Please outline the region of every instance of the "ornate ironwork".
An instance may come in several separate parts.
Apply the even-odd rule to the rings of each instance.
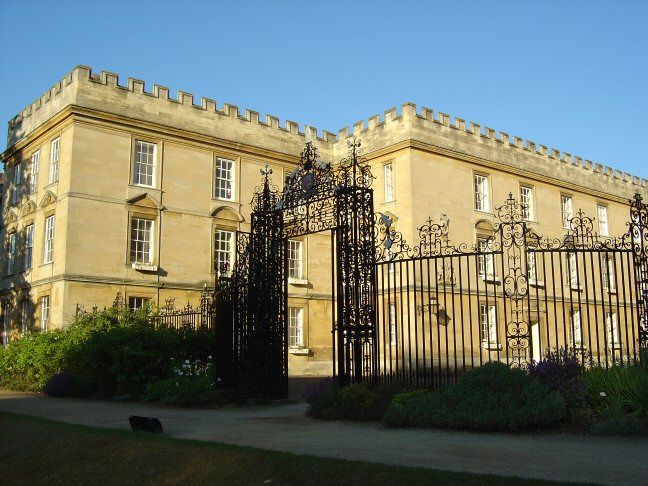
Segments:
[[[631,246],[632,250],[635,274],[635,284],[637,296],[637,302],[639,329],[639,345],[641,349],[648,347],[648,205],[644,203],[641,194],[637,192],[630,201],[630,220],[628,224],[629,230],[626,239]]]

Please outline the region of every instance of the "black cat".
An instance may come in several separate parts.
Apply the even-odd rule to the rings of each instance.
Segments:
[[[135,416],[129,416],[129,420],[131,427],[134,432],[140,431],[144,431],[159,434],[163,432],[163,428],[161,423],[159,419],[151,417]]]

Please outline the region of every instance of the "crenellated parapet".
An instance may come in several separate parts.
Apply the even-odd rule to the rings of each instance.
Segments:
[[[363,148],[369,152],[408,140],[422,142],[442,151],[472,158],[475,163],[488,162],[504,167],[513,167],[529,173],[572,182],[596,190],[630,196],[637,190],[646,191],[648,187],[648,180],[612,168],[553,148],[500,131],[472,122],[424,107],[419,109],[414,103],[404,103],[399,111],[394,107],[384,112],[384,116],[377,115],[355,123],[352,128],[345,127],[339,131],[334,154],[344,153],[344,140],[350,137],[360,138],[363,142]]]
[[[346,154],[346,139],[353,136],[362,139],[364,153],[368,154],[406,141],[418,142],[453,157],[468,159],[476,163],[488,163],[504,168],[515,168],[526,173],[574,183],[590,189],[626,197],[638,190],[647,192],[648,181],[601,164],[472,122],[410,103],[403,104],[399,111],[395,108],[356,123],[350,128],[343,128],[336,134],[287,120],[282,123],[278,117],[271,115],[262,116],[256,111],[225,103],[219,104],[211,98],[195,98],[193,94],[179,90],[173,98],[168,87],[155,84],[148,88],[143,80],[128,78],[123,83],[117,74],[105,71],[93,72],[91,68],[79,65],[9,122],[8,147],[12,147],[69,105],[166,126],[171,129],[184,130],[231,142],[257,146],[267,150],[298,156],[306,141],[312,141],[324,160],[338,160]]]
[[[256,111],[248,109],[242,111],[236,106],[224,102],[220,107],[214,99],[203,97],[196,101],[193,94],[178,90],[176,97],[171,97],[169,88],[155,84],[148,90],[144,81],[130,77],[123,84],[117,74],[105,71],[94,73],[90,67],[78,65],[44,95],[26,108],[9,122],[8,147],[16,144],[43,123],[68,105],[73,105],[112,113],[155,123],[163,123],[173,128],[184,129],[227,140],[255,145],[262,139],[264,148],[296,155],[300,153],[306,141],[312,141],[326,155],[337,138],[335,134],[308,125],[301,129],[298,123],[288,120],[282,123],[279,117],[268,114],[263,117]]]

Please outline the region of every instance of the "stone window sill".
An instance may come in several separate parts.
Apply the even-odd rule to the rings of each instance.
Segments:
[[[305,347],[289,347],[289,354],[299,356],[306,356],[310,354],[310,349]]]
[[[309,280],[302,278],[296,278],[290,277],[289,276],[288,283],[295,286],[304,286],[309,284]]]
[[[134,262],[131,264],[131,268],[137,271],[146,272],[157,272],[158,270],[158,266],[153,264],[148,264],[142,263]]]

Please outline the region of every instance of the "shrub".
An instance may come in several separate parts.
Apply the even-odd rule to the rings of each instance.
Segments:
[[[389,426],[445,427],[457,429],[492,431],[514,431],[526,429],[536,429],[554,426],[565,416],[566,408],[565,402],[559,392],[552,391],[538,379],[532,378],[520,369],[512,369],[501,363],[489,363],[464,374],[458,383],[439,390],[409,393],[395,397],[383,419],[384,423]]]
[[[389,406],[390,401],[398,392],[403,390],[402,386],[392,385],[372,385],[364,383],[353,384],[341,387],[330,379],[323,381],[307,390],[306,397],[309,404],[308,414],[313,417],[331,420],[377,421],[382,418]]]
[[[93,385],[86,379],[77,375],[65,372],[61,372],[51,376],[43,388],[43,392],[49,396],[56,397],[71,397],[76,398],[88,396],[93,392]]]
[[[215,347],[214,333],[204,329],[196,330],[189,328],[176,329],[152,326],[146,312],[119,311],[112,309],[81,315],[65,329],[42,333],[33,333],[12,342],[0,351],[0,386],[18,390],[41,391],[54,375],[65,372],[84,379],[93,385],[94,392],[99,396],[128,395],[136,398],[143,394],[148,384],[170,378],[174,375],[174,365],[187,360],[202,367],[208,362]]]
[[[180,376],[154,382],[148,385],[143,398],[148,401],[154,401],[183,407],[196,406],[204,406],[236,402],[240,401],[235,390],[231,388],[218,388],[208,375],[201,375],[197,376]]]
[[[607,369],[599,367],[590,368],[584,375],[584,380],[588,389],[590,404],[599,416],[607,418],[619,417],[625,414],[630,414],[640,417],[648,418],[648,366],[644,364],[640,363],[623,366],[614,366]]]
[[[636,436],[641,436],[648,437],[648,420],[639,418],[631,415],[623,415],[625,416],[611,418],[595,423],[589,428],[589,432],[595,435],[602,435],[606,436],[613,435]]]
[[[584,368],[576,355],[568,350],[557,350],[559,351],[548,353],[539,363],[533,363],[528,366],[528,373],[533,378],[537,378],[551,390],[559,392],[563,397],[567,405],[568,409],[574,411],[582,407],[586,402],[588,395],[587,388],[583,380]]]

